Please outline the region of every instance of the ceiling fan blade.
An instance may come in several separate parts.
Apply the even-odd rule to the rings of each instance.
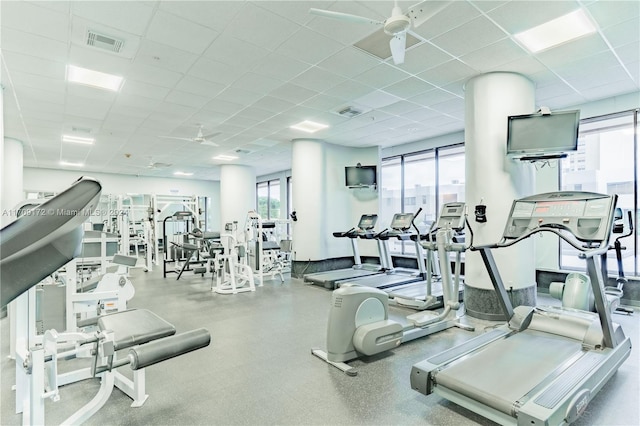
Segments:
[[[171,139],[187,141],[191,141],[194,139],[192,138],[175,137],[169,136],[157,136],[160,138]]]
[[[314,8],[310,8],[309,13],[324,17],[357,23],[381,25],[383,24],[383,22],[373,19],[350,14]]]
[[[427,0],[413,6],[409,8],[408,13],[409,17],[412,19],[414,28],[416,28],[423,24],[447,6],[449,2],[439,1]]]
[[[217,136],[221,134],[221,132],[216,132],[214,133],[202,136],[200,137],[203,139],[209,139]]]
[[[397,65],[404,63],[406,46],[406,32],[402,32],[395,35],[391,38],[390,43],[390,47],[394,63]]]
[[[216,147],[220,145],[214,142],[209,140],[205,140],[200,143],[202,145],[212,146]]]

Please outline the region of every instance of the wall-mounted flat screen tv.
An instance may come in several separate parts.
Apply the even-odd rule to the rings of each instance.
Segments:
[[[347,187],[352,187],[375,186],[377,183],[377,168],[374,164],[369,166],[345,166],[345,183]]]
[[[577,151],[580,111],[576,110],[566,111],[509,116],[508,121],[507,144],[507,154],[512,157],[524,159],[531,158],[547,158],[560,157],[571,151]]]

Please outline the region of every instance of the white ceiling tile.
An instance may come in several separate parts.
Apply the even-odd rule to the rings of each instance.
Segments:
[[[212,42],[219,34],[219,33],[211,29],[163,11],[158,11],[154,16],[146,33],[146,37],[150,40],[154,41],[182,50],[196,54],[202,54]]]
[[[34,87],[21,86],[21,87],[16,88],[15,93],[21,104],[25,102],[38,102],[53,103],[59,105],[64,105],[66,93],[63,91],[47,91],[40,88]],[[7,101],[13,101],[13,95],[8,96],[5,92],[4,101],[6,106],[8,105]]]
[[[404,116],[408,114],[417,110],[421,110],[422,107],[412,102],[406,101],[400,101],[393,104],[380,108],[381,111],[391,114],[395,115]]]
[[[339,98],[334,97],[323,94],[320,94],[300,104],[305,107],[316,109],[322,111],[334,111],[342,107],[346,107],[343,100]]]
[[[226,29],[230,36],[240,39],[269,50],[274,50],[294,33],[299,27],[299,25],[272,13],[252,3],[244,3],[240,11],[229,24]],[[260,29],[259,31],[247,29]]]
[[[293,83],[318,92],[323,92],[343,82],[344,81],[344,77],[314,66],[312,67],[290,80]]]
[[[251,69],[255,64],[266,56],[270,51],[250,43],[230,36],[226,34],[222,34],[214,40],[204,53],[204,56],[216,61],[226,62],[225,63],[238,69]]]
[[[409,76],[402,71],[386,63],[382,63],[354,77],[354,79],[360,83],[368,85],[374,88],[381,88],[403,80]]]
[[[508,38],[506,38],[497,42],[478,49],[459,58],[462,61],[471,67],[479,71],[484,72],[500,69],[501,65],[525,58],[529,56],[522,48]]]
[[[401,100],[400,98],[389,93],[385,92],[381,90],[377,90],[368,94],[355,99],[354,102],[359,105],[363,105],[372,108],[380,108],[397,102]]]
[[[145,32],[154,12],[153,6],[144,2],[131,1],[114,4],[108,1],[71,1],[72,13],[85,18],[132,34],[141,35]]]
[[[69,83],[67,86],[67,93],[69,96],[91,100],[96,100],[107,103],[111,103],[117,98],[117,93],[112,91],[105,90],[79,84],[75,84]]]
[[[588,4],[587,9],[595,20],[600,28],[606,28],[626,21],[633,17],[637,20],[638,16],[640,16],[640,2],[632,0],[633,1],[601,1],[603,0]],[[638,26],[635,27],[637,33]]]
[[[238,117],[245,118],[245,117],[250,120],[254,120],[257,122],[261,122],[275,115],[275,112],[268,110],[254,107],[250,107],[244,109],[237,114]]]
[[[458,60],[453,60],[422,72],[416,76],[436,86],[442,86],[452,81],[456,81],[469,78],[477,74],[479,72]]]
[[[120,92],[121,96],[129,97],[136,96],[159,100],[163,100],[167,95],[171,89],[161,86],[150,84],[144,82],[131,80],[126,80]]]
[[[133,63],[131,66],[127,79],[125,79],[125,83],[130,78],[131,80],[143,82],[150,84],[171,88],[175,86],[182,77],[182,74],[177,72],[164,69],[143,64]]]
[[[213,29],[217,31],[221,31],[225,29],[229,23],[238,12],[242,6],[242,2],[216,0],[215,2],[205,1],[158,1],[160,10],[162,10]]]
[[[159,43],[145,39],[140,45],[136,56],[134,62],[166,69],[182,73],[186,73],[199,57],[192,53]]]
[[[408,100],[418,105],[423,106],[429,106],[454,99],[459,99],[459,97],[439,89],[435,89],[410,98]]]
[[[401,98],[408,98],[430,90],[434,89],[434,86],[424,81],[414,77],[410,77],[396,83],[383,87],[384,91]]]
[[[41,90],[58,94],[64,94],[66,89],[66,85],[65,81],[22,72],[12,73],[11,79],[17,94],[20,88],[24,87]]]
[[[65,106],[65,113],[71,115],[93,119],[102,120],[105,118],[111,107],[111,102],[107,102],[72,96],[67,96],[67,102]]]
[[[611,46],[616,47],[627,44],[631,42],[636,42],[640,40],[640,18],[637,17],[623,22],[622,23],[611,26],[602,30],[604,36],[611,45]]]
[[[327,9],[331,7],[333,1],[316,1],[312,0],[302,1],[293,1],[283,2],[278,0],[274,1],[269,0],[265,1],[260,1],[256,4],[262,8],[266,9],[284,18],[300,24],[305,24],[312,20],[314,16],[309,13],[309,8]]]
[[[208,111],[214,111],[223,114],[228,117],[242,110],[245,106],[241,104],[228,101],[224,101],[220,99],[216,98],[202,108]]]
[[[633,42],[616,48],[615,51],[619,58],[625,63],[632,65],[640,60],[640,42]],[[633,69],[633,66],[626,66],[630,69]]]
[[[66,72],[66,64],[63,62],[54,61],[11,51],[3,51],[3,57],[7,64],[12,71],[20,71],[55,79],[64,79]]]
[[[399,66],[406,72],[413,74],[417,74],[423,71],[454,59],[452,55],[436,47],[430,43],[422,43],[408,49],[406,50],[405,63]]]
[[[479,49],[486,45],[494,43],[508,36],[503,31],[488,19],[482,16],[470,21],[439,36],[432,39],[432,42],[440,48],[455,56],[460,56]]]
[[[429,40],[469,21],[479,16],[480,12],[466,1],[453,1],[446,7],[420,26],[414,29],[414,32]]]
[[[175,90],[173,90],[163,99],[167,102],[199,109],[200,108],[210,101],[210,98],[193,94],[186,92]]]
[[[381,60],[361,51],[362,50],[352,47],[346,47],[318,63],[317,66],[331,72],[351,78],[381,63]]]
[[[67,58],[67,44],[62,42],[37,35],[16,30],[2,26],[1,32],[2,40],[2,50],[20,53],[24,53],[28,52],[29,55],[44,59],[60,62],[66,62]]]
[[[238,104],[244,107],[248,106],[260,99],[262,95],[258,93],[241,89],[234,87],[229,87],[216,96],[216,99],[219,100]]]
[[[310,64],[316,64],[322,61],[328,56],[332,55],[340,51],[343,47],[340,43],[333,41],[325,36],[306,28],[302,28],[294,33],[277,48],[276,52],[303,62]]]
[[[204,80],[188,75],[182,78],[175,87],[175,89],[204,96],[214,97],[228,86],[224,84],[217,83]]]
[[[486,13],[511,1],[512,0],[469,0],[470,4]]]
[[[361,84],[354,80],[348,80],[324,92],[324,94],[345,100],[349,100],[366,95],[368,93],[374,90],[372,87]]]
[[[7,1],[2,3],[2,13],[13,17],[10,19],[2,19],[3,32],[5,27],[19,30],[24,32],[31,33],[50,39],[66,42],[69,28],[69,15],[64,13],[59,13],[46,8],[40,7],[40,5],[23,1]]]
[[[510,1],[488,12],[488,16],[492,19],[499,25],[511,34],[514,34],[529,29],[553,19],[573,11],[579,8],[578,2],[572,1],[537,0],[535,1]]]
[[[297,105],[309,99],[318,94],[318,92],[308,89],[302,87],[291,83],[286,83],[270,92],[269,95],[276,98],[282,99]]]
[[[69,50],[69,64],[101,72],[122,76],[126,75],[131,67],[131,59],[117,57],[104,51],[87,47],[82,47],[75,44],[72,44]]]
[[[263,95],[273,90],[282,85],[283,81],[275,78],[264,76],[259,73],[253,72],[247,72],[238,77],[238,78],[232,85],[232,87],[254,92]]]
[[[499,71],[514,72],[519,73],[524,75],[528,75],[543,71],[547,69],[539,60],[533,57],[529,56],[525,56],[513,61],[496,67],[495,71]]]
[[[285,111],[295,106],[294,104],[285,100],[281,99],[271,96],[265,96],[251,105],[254,107],[276,112]]]
[[[114,110],[120,113],[131,114],[137,117],[145,117],[149,115],[162,100],[144,97],[133,94],[120,94],[114,103]]]
[[[191,68],[188,74],[195,77],[209,81],[222,84],[230,84],[238,77],[236,69],[226,64],[208,59],[208,58],[201,57]]]

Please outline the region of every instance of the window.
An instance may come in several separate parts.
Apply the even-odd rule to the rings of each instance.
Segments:
[[[455,201],[464,201],[464,178],[465,174],[464,151],[464,145],[456,145],[451,147],[446,147],[384,159],[382,160],[381,185],[382,193],[380,222],[382,227],[388,226],[395,213],[416,212],[419,208],[423,208],[415,222],[420,232],[426,232],[437,218],[438,210],[443,203]],[[403,243],[398,240],[389,240],[389,250],[395,254],[415,254],[415,247],[414,243]]]
[[[278,179],[258,183],[256,188],[257,202],[257,213],[264,219],[276,219],[280,218],[280,211],[281,207],[280,198],[280,180]]]
[[[622,208],[625,215],[629,211],[634,212],[634,229],[637,228],[638,208],[637,173],[639,159],[636,155],[637,149],[637,110],[580,121],[578,150],[561,161],[560,180],[562,190],[578,190],[618,195],[618,207]],[[626,249],[623,253],[623,266],[625,274],[638,275],[636,235],[623,239],[623,245]],[[584,270],[584,260],[577,258],[577,251],[562,242],[560,250],[560,264],[561,268]],[[615,276],[618,272],[615,252],[608,252],[608,271]]]

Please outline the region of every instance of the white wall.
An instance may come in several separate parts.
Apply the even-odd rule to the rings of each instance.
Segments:
[[[126,175],[88,172],[34,168],[27,168],[23,170],[24,191],[36,191],[59,192],[67,188],[76,180],[84,175],[92,177],[100,181],[103,187],[102,194],[123,195],[127,193],[133,193],[163,195],[205,196],[211,198],[213,211],[211,229],[220,229],[220,182],[189,179],[178,179],[154,177],[139,177],[132,175]]]

